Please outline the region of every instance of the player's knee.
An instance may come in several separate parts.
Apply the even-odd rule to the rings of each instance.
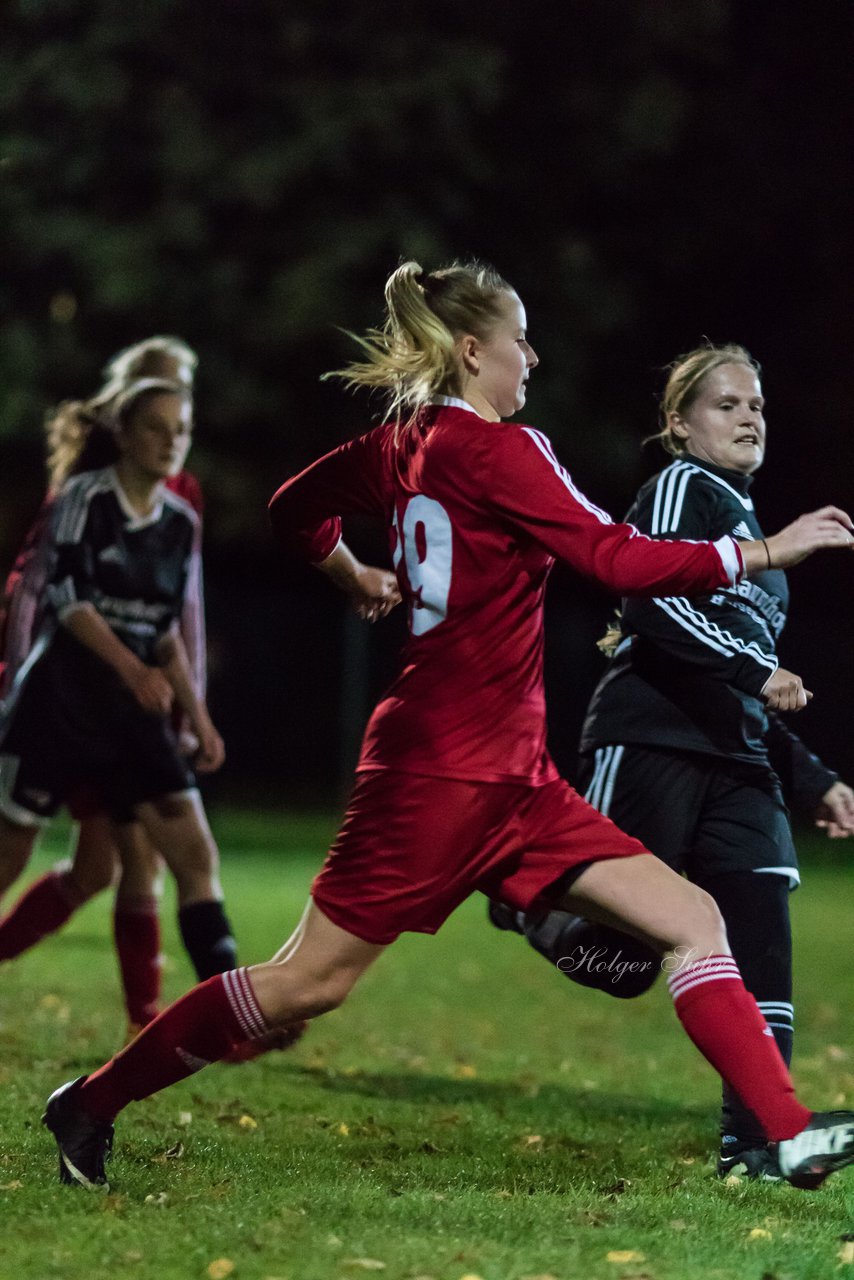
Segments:
[[[32,851],[39,828],[17,824],[0,814],[0,871],[7,881],[16,878],[26,866]]]
[[[272,995],[272,1005],[281,1007],[281,1019],[288,1022],[298,1019],[315,1017],[338,1008],[346,999],[353,987],[357,975],[352,975],[349,970],[341,969],[299,974],[291,962],[272,966],[275,991]]]
[[[159,820],[173,822],[181,820],[190,816],[193,810],[193,805],[187,793],[181,792],[160,795],[147,802],[154,811]]]
[[[308,988],[307,995],[313,1009],[317,1012],[328,1012],[341,1006],[349,995],[355,983],[357,975],[352,974],[348,969],[337,969],[328,973],[319,975]]]
[[[113,882],[113,876],[97,872],[93,869],[80,873],[73,868],[66,873],[65,882],[68,894],[78,906],[96,896],[111,886]]]
[[[95,859],[84,857],[76,857],[69,867],[65,868],[66,882],[71,893],[83,901],[90,899],[113,885],[117,877],[117,867],[111,849],[107,849],[108,856]]]
[[[696,940],[694,944],[703,949],[717,952],[726,951],[728,947],[725,923],[715,899],[706,891],[692,885],[691,927],[695,934]]]

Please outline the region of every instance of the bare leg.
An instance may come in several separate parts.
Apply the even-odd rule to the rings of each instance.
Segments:
[[[26,867],[32,852],[39,830],[38,826],[24,826],[12,822],[0,814],[0,897],[10,887]]]
[[[270,1025],[285,1025],[294,1021],[315,1017],[340,1005],[363,974],[384,950],[384,946],[366,942],[333,924],[311,900],[295,933],[271,961],[248,969],[256,999],[266,1020]]]
[[[248,1038],[264,1038],[272,1027],[283,1026],[319,1015],[341,1004],[358,979],[385,948],[365,942],[330,922],[312,902],[305,916],[303,934],[284,959],[216,975],[188,992],[145,1027],[128,1047],[86,1080],[79,1090],[82,1103],[93,1116],[110,1119],[132,1100],[144,1098],[192,1074],[209,1063],[223,1059]]]
[[[71,860],[60,863],[29,887],[0,922],[0,959],[9,959],[22,953],[61,928],[80,906],[112,882],[115,865],[115,858],[109,821],[105,815],[95,815],[83,821],[75,834]],[[21,841],[22,848],[26,846],[27,840],[25,836]],[[22,829],[29,834],[32,829]]]
[[[300,943],[304,934],[309,913],[312,908],[312,901],[310,898],[295,929],[288,939],[273,957],[271,963],[280,963],[288,959]]]
[[[180,906],[185,907],[198,902],[221,899],[222,893],[219,878],[219,858],[217,846],[209,827],[201,799],[196,791],[158,798],[138,806],[139,818],[152,844],[163,856],[176,881]]]
[[[99,813],[83,819],[79,824],[71,855],[71,862],[68,872],[68,886],[77,899],[77,906],[82,904],[108,887],[114,882],[118,866],[111,821],[106,813]]]
[[[153,845],[142,822],[114,823],[113,832],[121,866],[117,892],[117,905],[121,904],[122,900],[161,896],[164,860]]]
[[[589,919],[621,929],[661,952],[676,951],[681,961],[693,950],[697,957],[711,954],[726,956],[731,954],[722,917],[713,898],[684,879],[652,854],[633,857],[605,860],[592,864],[581,873],[560,905],[564,909]]]
[[[175,878],[178,891],[178,917],[181,936],[198,978],[203,979],[237,968],[236,946],[224,908],[218,872],[219,854],[199,795],[195,790],[163,796],[138,806],[137,815],[154,847],[160,851]]]

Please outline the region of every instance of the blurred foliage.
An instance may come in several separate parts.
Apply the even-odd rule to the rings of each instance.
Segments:
[[[400,0],[8,0],[0,45],[0,219],[4,264],[0,279],[0,431],[7,465],[0,548],[8,561],[39,500],[42,414],[57,400],[93,391],[105,360],[117,349],[150,333],[178,333],[199,350],[198,437],[192,461],[207,491],[209,561],[226,601],[238,581],[270,582],[264,504],[281,478],[365,424],[372,408],[317,380],[350,350],[338,328],[359,329],[380,319],[382,283],[402,255],[432,266],[457,255],[491,259],[521,290],[541,365],[531,386],[530,418],[550,433],[591,496],[619,512],[660,458],[639,448],[653,428],[661,366],[704,336],[745,342],[765,364],[771,409],[771,454],[761,479],[761,509],[769,527],[822,500],[846,501],[839,480],[850,472],[849,389],[851,242],[851,7],[834,0],[727,0],[529,1],[526,6]],[[799,578],[799,601],[833,619],[838,641],[853,606],[830,604],[821,572]]]
[[[377,320],[383,277],[402,254],[434,264],[458,253],[492,258],[523,292],[542,359],[532,408],[606,500],[624,502],[641,473],[638,439],[652,426],[653,369],[705,333],[782,350],[808,325],[818,327],[816,350],[830,339],[827,302],[842,297],[836,266],[848,249],[845,193],[817,180],[845,157],[846,18],[831,5],[821,29],[794,5],[710,0],[616,4],[530,2],[524,11],[475,0],[467,5],[375,0],[17,0],[6,14],[0,55],[0,203],[7,260],[0,291],[4,322],[0,361],[0,433],[27,438],[26,458],[36,458],[35,431],[47,404],[94,387],[101,365],[115,349],[150,332],[178,332],[202,353],[199,395],[202,430],[196,457],[219,517],[209,531],[220,544],[261,535],[263,500],[276,478],[353,427],[358,415],[315,378],[347,350],[333,326],[357,327]],[[786,80],[795,67],[810,91]]]

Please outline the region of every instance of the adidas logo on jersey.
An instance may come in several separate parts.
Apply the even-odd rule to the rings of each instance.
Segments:
[[[113,563],[121,565],[125,564],[125,559],[124,554],[118,546],[113,545],[107,547],[98,554],[98,560],[102,563]]]
[[[752,540],[754,536],[745,521],[740,521],[731,532],[731,537],[749,540]]]

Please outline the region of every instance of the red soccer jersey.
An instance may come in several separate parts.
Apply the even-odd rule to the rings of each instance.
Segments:
[[[447,401],[424,412],[395,442],[394,425],[386,424],[330,453],[281,487],[270,503],[274,532],[286,546],[316,563],[328,557],[340,538],[340,516],[355,512],[371,513],[387,522],[393,563],[409,611],[410,633],[401,672],[374,711],[365,734],[359,769],[383,768],[471,781],[545,783],[559,776],[547,752],[543,665],[543,600],[548,575],[556,556],[620,595],[702,594],[740,577],[742,560],[733,539],[691,544],[651,540],[628,524],[617,524],[581,495],[557,460],[548,439],[530,426],[484,421],[461,401]]]
[[[168,478],[165,482],[166,487],[188,502],[198,515],[202,518],[204,502],[200,483],[194,474],[186,470],[183,470],[174,476]]]

